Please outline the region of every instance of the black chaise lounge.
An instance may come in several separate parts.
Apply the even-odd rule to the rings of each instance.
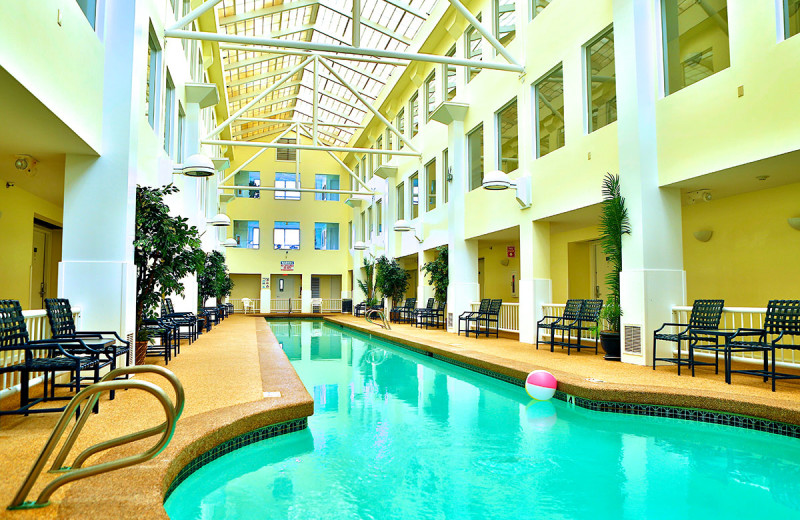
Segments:
[[[695,331],[700,330],[718,330],[724,304],[724,300],[706,299],[694,301],[690,315],[688,324],[674,323],[665,323],[653,332],[653,357],[652,366],[655,371],[657,361],[663,361],[677,365],[677,372],[680,376],[682,366],[690,366],[690,360],[681,358],[681,341],[689,342],[693,334],[695,342],[713,343],[715,345],[719,345],[719,335],[708,335],[702,336]],[[670,347],[669,357],[657,357],[657,341],[665,341],[677,344],[677,357],[673,357]],[[671,327],[673,332],[667,332],[663,329]],[[717,360],[719,354],[717,350]]]

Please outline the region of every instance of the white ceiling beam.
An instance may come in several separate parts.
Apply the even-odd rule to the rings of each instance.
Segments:
[[[398,8],[413,15],[423,19],[427,19],[428,15],[417,9],[400,0],[384,0],[385,2]]]
[[[199,6],[188,13],[173,25],[168,28],[171,30],[179,30],[189,25],[206,12],[213,8],[223,0],[207,0]]]
[[[522,66],[505,48],[483,24],[458,0],[448,0],[452,6],[464,16],[472,25],[495,49],[502,56],[511,64],[521,67]]]
[[[340,60],[374,63],[397,66],[407,66],[407,61],[394,60],[383,58],[376,58],[368,56],[358,56],[354,55],[350,56],[346,54],[326,52],[317,52],[296,50],[284,49],[275,49],[260,47],[256,47],[238,44],[220,44],[220,50],[228,50],[254,52],[269,54],[294,55],[307,56],[316,54],[321,57],[333,58]],[[273,58],[264,58],[267,59],[275,59]]]
[[[258,81],[285,74],[287,74],[296,68],[296,67],[289,67],[271,71],[256,75],[240,78],[227,83],[227,87],[235,87]],[[296,71],[292,75],[296,74],[300,71]]]
[[[411,41],[404,36],[397,33],[386,27],[374,22],[368,18],[360,17],[359,24],[364,25],[378,32],[403,43],[409,46],[411,45]],[[338,14],[343,17],[350,19],[352,22],[354,14],[349,13],[327,4],[320,4],[321,6]],[[355,13],[355,4],[358,3],[360,9],[360,2],[354,2],[354,8],[353,13]],[[358,47],[361,45],[353,45],[353,47]],[[355,23],[352,24],[355,28]]]
[[[345,144],[348,142],[341,137],[323,130],[318,130],[319,136],[325,136],[335,141],[339,141]],[[300,123],[300,127],[305,133],[308,137],[313,139],[312,131],[309,129],[310,123]]]
[[[334,146],[313,145],[282,143],[272,143],[230,140],[220,140],[204,139],[200,143],[208,145],[252,147],[273,148],[282,148],[302,150],[310,150],[329,151],[350,153],[378,154],[417,157],[421,157],[420,153],[410,150],[377,150],[369,148],[340,147]]]
[[[344,162],[331,151],[326,152],[332,157],[347,171],[351,178],[355,179],[361,186],[368,190],[372,189],[364,183],[354,172],[354,171],[347,166]],[[308,129],[301,124],[301,129],[303,129],[307,135]]]
[[[313,90],[312,123],[313,129],[312,138],[313,144],[318,145],[318,127],[319,113],[318,106],[319,96],[318,92],[319,88],[319,78],[318,74],[319,62],[319,57],[315,55],[313,66]],[[299,123],[297,128],[300,128]]]
[[[282,123],[299,123],[304,125],[311,124],[311,121],[303,121],[292,119],[280,119],[258,118],[239,117],[238,121],[255,121],[259,122]],[[352,128],[357,129],[364,128],[364,125],[350,124],[327,123],[319,120],[318,126],[327,127]]]
[[[357,195],[377,195],[373,190],[366,191],[339,190],[335,190],[311,188],[298,188],[294,187],[290,188],[285,187],[263,186],[218,186],[218,190],[239,190],[262,191],[276,191],[316,193],[338,194]]]
[[[229,103],[240,101],[254,97],[260,93],[258,90],[249,92],[248,92],[234,96],[230,96],[228,99]],[[296,80],[284,84],[277,92],[287,89],[298,87],[302,84],[302,80]]]
[[[360,47],[361,31],[361,4],[360,0],[352,0],[352,47]]]

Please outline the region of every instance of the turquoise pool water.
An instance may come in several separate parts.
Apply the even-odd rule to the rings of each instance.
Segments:
[[[593,412],[558,401],[532,402],[524,389],[318,322],[291,321],[269,323],[316,403],[307,430],[255,443],[215,460],[188,477],[164,504],[171,519],[524,519],[725,519],[800,518],[800,441],[756,431],[670,419]]]

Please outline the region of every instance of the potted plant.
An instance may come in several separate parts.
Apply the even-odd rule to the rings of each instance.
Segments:
[[[403,268],[395,259],[390,259],[383,255],[376,260],[375,267],[376,274],[375,287],[382,294],[384,298],[388,298],[391,302],[390,308],[396,307],[408,288],[410,275]]]
[[[231,294],[233,286],[225,261],[224,255],[218,251],[213,251],[205,255],[205,259],[203,267],[198,274],[198,305],[201,307],[205,306],[206,302],[209,298],[216,298],[218,306],[225,297]]]
[[[448,246],[439,246],[437,249],[437,256],[433,261],[423,264],[422,269],[429,277],[428,283],[433,286],[435,299],[440,302],[445,302],[447,299],[447,291],[449,283],[448,264]]]
[[[601,345],[606,353],[605,360],[620,360],[620,318],[622,314],[620,303],[620,273],[622,269],[622,235],[630,233],[630,223],[624,199],[621,195],[619,176],[607,173],[603,180],[602,187],[603,202],[601,206],[600,229],[600,239],[602,250],[609,263],[610,270],[606,277],[606,284],[608,291],[608,296],[599,316],[606,326],[600,333]]]
[[[169,208],[163,201],[164,197],[177,192],[178,188],[171,184],[158,188],[136,186],[136,205],[134,255],[137,276],[136,295],[136,364],[144,363],[147,342],[151,339],[150,331],[143,327],[144,319],[156,319],[162,298],[174,294],[183,295],[184,288],[182,282],[183,278],[196,271],[202,266],[204,255],[200,247],[200,241],[197,229],[187,224],[187,218],[169,215]]]
[[[365,257],[363,260],[363,266],[365,274],[364,280],[359,279],[358,284],[365,297],[366,310],[367,310],[377,305],[377,298],[375,297],[374,284],[374,276],[375,264]]]

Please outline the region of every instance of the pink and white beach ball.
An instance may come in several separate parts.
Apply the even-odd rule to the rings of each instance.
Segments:
[[[552,374],[544,370],[537,370],[530,373],[527,377],[525,383],[525,388],[530,397],[537,400],[544,401],[551,399],[555,392],[557,385],[557,380]]]

